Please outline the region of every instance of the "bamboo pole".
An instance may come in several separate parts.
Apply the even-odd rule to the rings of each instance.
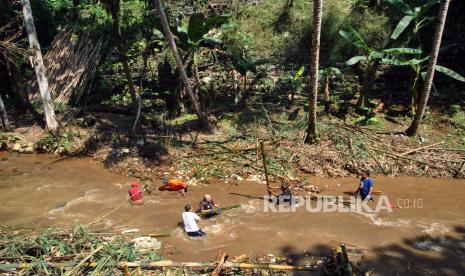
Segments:
[[[218,262],[177,262],[169,260],[163,260],[165,261],[145,262],[136,261],[134,262],[121,262],[117,264],[118,269],[131,268],[151,269],[175,267],[194,268],[212,268],[217,266]],[[248,269],[257,268],[255,269],[298,271],[308,271],[312,270],[311,266],[299,266],[285,265],[271,264],[249,263],[243,263],[225,262],[222,267],[225,268],[237,268]],[[11,263],[9,264],[0,264],[0,269],[27,269],[32,267],[38,263]],[[78,262],[73,261],[67,262],[45,262],[44,264],[49,267],[58,268],[74,267]],[[97,266],[97,262],[84,262],[81,267],[93,268]],[[107,266],[111,266],[109,263]]]
[[[270,187],[268,173],[266,162],[266,155],[264,149],[264,145],[263,141],[260,141],[260,146],[262,158],[264,170],[266,183],[267,189],[271,188]]]
[[[64,276],[68,276],[74,274],[74,272],[88,260],[95,254],[101,250],[102,248],[103,250],[103,245],[100,245],[100,246],[90,253],[87,257],[82,260],[74,267],[70,270],[65,273]]]
[[[344,265],[344,269],[347,276],[352,276],[353,274],[352,268],[348,255],[346,247],[343,243],[341,246],[342,256],[343,254]]]
[[[403,153],[399,154],[399,156],[403,156],[408,155],[415,152],[432,147],[445,143],[442,141],[437,143],[436,143],[421,147],[413,149]]]

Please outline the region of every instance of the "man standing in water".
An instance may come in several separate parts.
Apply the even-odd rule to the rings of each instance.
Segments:
[[[370,172],[366,171],[364,171],[360,180],[360,184],[358,189],[353,193],[358,194],[359,194],[363,200],[367,199],[372,201],[373,181],[370,177]]]
[[[267,189],[270,195],[277,197],[277,204],[288,203],[293,204],[295,203],[292,197],[292,192],[290,188],[286,183],[282,183],[280,188],[281,192],[281,193],[278,192],[273,189],[277,189],[276,188],[268,187]]]
[[[208,217],[212,217],[213,216],[221,213],[221,209],[219,205],[215,204],[210,195],[209,194],[205,194],[203,199],[199,204],[200,213],[204,214]]]
[[[185,212],[183,212],[182,217],[183,218],[184,228],[188,236],[193,237],[199,237],[206,236],[206,233],[204,232],[198,227],[197,222],[201,220],[199,216],[194,212],[193,213],[192,203],[191,205],[190,203],[185,205]]]

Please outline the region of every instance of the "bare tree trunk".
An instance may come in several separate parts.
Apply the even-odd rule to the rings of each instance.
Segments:
[[[317,95],[318,91],[318,80],[319,58],[321,27],[323,0],[314,0],[313,15],[313,27],[312,42],[310,86],[311,88],[309,99],[309,103],[308,126],[307,132],[304,143],[311,144],[315,142],[317,137],[316,128]]]
[[[132,77],[131,71],[126,54],[124,48],[124,42],[121,31],[121,27],[120,4],[120,0],[115,0],[117,1],[113,1],[109,4],[111,13],[113,18],[113,27],[117,37],[117,48],[120,55],[124,73],[125,73],[127,80],[130,94],[132,103],[137,114],[138,104],[138,100],[136,91]]]
[[[186,91],[192,103],[197,116],[201,127],[209,129],[210,128],[208,120],[206,115],[201,109],[200,103],[198,98],[194,94],[186,72],[176,44],[172,33],[170,29],[167,17],[165,13],[163,5],[162,0],[155,0],[155,2],[161,21],[166,39],[171,48],[171,49],[176,60],[177,66]]]
[[[417,133],[420,125],[422,121],[424,115],[431,90],[434,77],[435,69],[438,57],[443,32],[447,16],[448,9],[450,0],[442,0],[441,3],[435,32],[433,42],[428,68],[424,83],[423,90],[418,103],[418,108],[413,121],[409,128],[405,131],[408,136],[415,136]]]
[[[5,131],[9,131],[10,129],[9,122],[6,109],[3,102],[1,95],[0,93],[0,121]]]
[[[24,18],[30,46],[30,48],[34,50],[34,67],[40,92],[43,102],[45,116],[47,128],[50,131],[56,131],[58,127],[58,123],[55,116],[54,107],[50,92],[48,81],[46,74],[46,68],[43,62],[40,46],[35,28],[33,19],[32,12],[29,0],[21,0],[22,10]]]

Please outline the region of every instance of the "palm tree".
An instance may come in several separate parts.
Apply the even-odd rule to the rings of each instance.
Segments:
[[[178,69],[186,91],[191,101],[199,121],[201,127],[208,129],[210,128],[207,116],[201,109],[199,100],[193,92],[192,87],[190,83],[183,63],[176,44],[172,33],[170,29],[167,17],[165,13],[163,5],[162,0],[155,0],[155,2],[161,21],[165,37],[172,51],[175,58]]]
[[[420,123],[421,124],[426,108],[432,86],[439,51],[441,43],[442,36],[444,29],[445,24],[450,0],[442,0],[441,3],[435,32],[433,42],[428,68],[424,83],[423,90],[418,103],[418,109],[416,113],[413,121],[409,128],[405,131],[408,136],[414,136],[417,134]]]
[[[44,64],[38,39],[33,19],[32,12],[29,0],[21,0],[22,10],[27,31],[30,48],[34,51],[34,55],[33,62],[39,88],[43,103],[47,129],[52,132],[56,131],[58,127],[58,123],[55,116],[54,107],[50,92],[48,80],[46,74],[46,68]]]
[[[321,26],[322,16],[323,0],[314,0],[313,21],[312,47],[311,60],[310,82],[311,88],[309,100],[309,104],[308,125],[307,133],[304,142],[310,144],[315,143],[317,134],[316,131],[316,116],[317,102],[318,80],[319,57]]]

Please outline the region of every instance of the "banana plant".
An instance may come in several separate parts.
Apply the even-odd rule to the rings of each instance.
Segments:
[[[215,28],[217,28],[226,23],[231,15],[227,14],[212,16],[207,18],[201,13],[196,13],[191,15],[187,25],[183,24],[179,24],[176,29],[176,34],[180,41],[179,45],[187,54],[186,58],[191,57],[194,71],[194,76],[198,87],[200,87],[199,68],[198,70],[199,60],[199,52],[201,47],[205,46],[216,47],[222,44],[221,39],[208,35]]]
[[[421,50],[412,48],[390,48],[382,50],[377,50],[370,47],[368,45],[359,33],[351,27],[347,28],[338,32],[345,39],[350,42],[365,54],[352,57],[345,63],[350,66],[362,62],[366,64],[364,72],[362,88],[356,105],[361,107],[362,103],[368,104],[370,95],[371,95],[376,78],[376,73],[381,61],[386,58],[393,55],[417,55],[421,53]]]
[[[429,0],[423,5],[412,8],[401,0],[384,0],[397,8],[399,8],[404,15],[397,25],[391,36],[391,39],[395,40],[406,30],[408,26],[413,25],[413,31],[414,37],[418,39],[418,34],[421,28],[422,28],[433,21],[435,17],[428,17],[424,15],[434,6],[440,2],[440,0]]]
[[[247,89],[247,72],[257,73],[257,68],[258,66],[271,63],[274,60],[270,59],[257,59],[257,60],[249,58],[245,52],[234,47],[228,47],[228,51],[231,56],[231,62],[234,68],[239,74],[242,82],[241,88],[242,92],[236,93],[235,100],[236,105],[239,101],[240,96],[244,101],[247,97],[246,93]]]
[[[286,107],[289,109],[293,106],[296,93],[300,93],[302,89],[302,82],[301,78],[303,75],[305,71],[305,65],[302,65],[299,69],[293,76],[289,76],[291,87],[291,91],[288,95],[289,105]]]
[[[319,75],[320,79],[324,79],[324,84],[325,82],[324,89],[324,98],[325,112],[329,114],[331,104],[330,97],[330,91],[329,82],[330,78],[341,74],[340,70],[338,68],[334,67],[329,67],[319,70]]]
[[[419,58],[412,58],[408,59],[401,53],[393,53],[393,55],[389,55],[382,59],[380,63],[384,64],[398,66],[407,66],[411,68],[415,74],[414,73],[414,78],[410,88],[411,98],[412,98],[411,105],[411,109],[412,115],[416,114],[418,101],[422,89],[423,83],[428,65],[429,57]],[[465,78],[453,70],[443,66],[436,65],[435,70],[449,77],[458,81],[465,82]],[[415,54],[420,54],[422,53],[419,49]]]
[[[363,103],[368,104],[369,100],[375,81],[377,68],[378,68],[380,59],[384,56],[382,53],[368,46],[368,45],[362,37],[356,30],[351,27],[349,27],[339,31],[339,34],[345,39],[351,43],[357,48],[365,54],[363,55],[354,56],[345,63],[350,66],[354,65],[360,62],[364,62],[366,66],[363,73],[363,82],[359,97],[356,104],[357,106],[361,106]]]

